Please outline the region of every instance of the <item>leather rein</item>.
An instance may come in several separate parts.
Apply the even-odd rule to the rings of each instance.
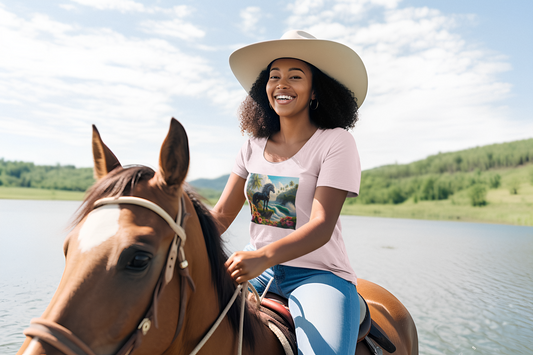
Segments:
[[[109,204],[125,204],[136,205],[150,209],[165,220],[175,233],[174,237],[168,252],[167,259],[153,293],[153,298],[150,306],[137,328],[115,355],[128,355],[141,344],[143,338],[151,328],[152,322],[158,328],[157,310],[160,297],[163,291],[173,278],[176,261],[178,262],[178,273],[181,279],[180,304],[177,328],[172,343],[181,331],[184,322],[187,299],[186,285],[188,284],[194,292],[195,286],[193,281],[189,274],[188,265],[183,248],[186,240],[186,234],[182,224],[186,214],[183,196],[181,199],[176,221],[165,211],[159,206],[148,200],[131,196],[103,198],[95,202],[94,209]],[[24,335],[46,342],[67,355],[96,355],[91,349],[70,330],[55,322],[40,318],[31,319],[30,327],[23,331]]]

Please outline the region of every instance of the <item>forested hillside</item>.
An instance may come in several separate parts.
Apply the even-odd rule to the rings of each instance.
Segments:
[[[498,171],[517,167],[533,163],[533,139],[529,139],[507,143],[496,144],[448,153],[441,153],[413,163],[400,165],[390,165],[363,171],[359,198],[349,200],[349,203],[377,204],[398,204],[412,197],[415,202],[419,200],[443,200],[460,191],[468,190],[473,205],[484,205],[484,196],[488,189],[498,188],[502,183],[502,178]],[[522,181],[508,181],[508,186],[512,191],[514,183],[518,187]],[[533,184],[533,167],[529,178]]]
[[[0,186],[9,187],[25,187],[73,191],[84,191],[94,183],[93,172],[93,168],[76,168],[71,165],[40,166],[30,162],[8,161],[0,158]]]
[[[512,169],[531,165],[530,173],[526,176],[505,181],[505,185],[512,193],[517,194],[519,186],[527,180],[533,184],[533,138],[509,143],[496,144],[448,153],[442,153],[408,164],[396,164],[363,171],[359,198],[346,200],[348,204],[398,204],[412,198],[414,202],[425,200],[444,200],[461,191],[467,191],[473,205],[480,206],[486,204],[485,197],[488,190],[500,187],[503,183],[501,172],[507,169]],[[0,187],[26,187],[74,191],[84,191],[94,183],[92,168],[76,168],[70,165],[40,166],[27,162],[16,162],[0,159]],[[217,179],[200,179],[189,182],[210,200],[217,201],[229,175],[225,175]]]

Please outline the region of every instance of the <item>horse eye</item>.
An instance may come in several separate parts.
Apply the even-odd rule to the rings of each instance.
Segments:
[[[139,253],[133,256],[133,257],[127,265],[126,268],[133,271],[142,271],[146,269],[152,257],[148,254],[144,253]]]

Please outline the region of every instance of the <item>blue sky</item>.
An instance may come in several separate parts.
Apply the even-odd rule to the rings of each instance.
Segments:
[[[394,163],[408,163],[432,154],[533,137],[530,96],[533,92],[533,26],[531,1],[381,0],[205,1],[68,0],[28,1],[0,0],[0,158],[35,162],[39,164],[72,164],[80,167],[93,165],[90,147],[91,124],[96,124],[104,140],[124,164],[139,163],[156,167],[160,145],[166,134],[170,118],[174,116],[183,123],[189,135],[191,150],[191,164],[189,179],[217,177],[230,172],[237,152],[246,138],[240,133],[236,111],[245,94],[229,69],[228,58],[231,52],[244,44],[279,38],[288,29],[303,29],[320,38],[339,41],[353,48],[363,59],[369,75],[369,93],[360,111],[361,120],[352,132],[358,144],[363,169]]]

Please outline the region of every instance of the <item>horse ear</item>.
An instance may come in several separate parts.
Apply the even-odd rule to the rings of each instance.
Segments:
[[[171,121],[169,131],[165,140],[162,145],[160,154],[159,171],[160,176],[167,186],[180,186],[186,177],[189,165],[189,148],[187,135],[184,128],[176,119],[172,118]]]
[[[94,165],[94,177],[98,180],[106,176],[110,172],[114,169],[121,166],[121,165],[117,158],[111,151],[103,142],[97,129],[95,125],[92,125],[93,132],[92,135],[92,146]]]

